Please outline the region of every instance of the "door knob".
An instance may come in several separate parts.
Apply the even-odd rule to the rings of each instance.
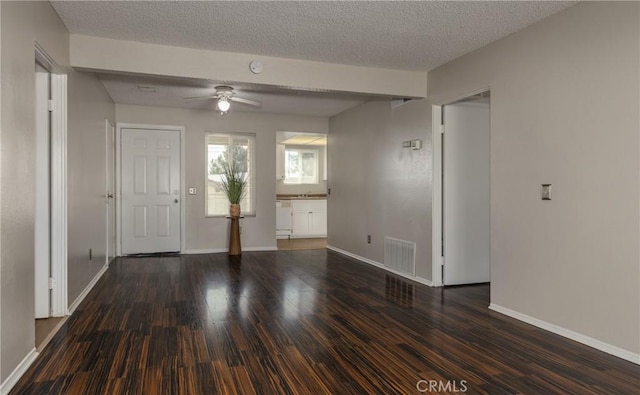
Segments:
[[[113,194],[109,193],[108,195],[107,193],[107,198],[112,198],[115,196]]]
[[[178,199],[174,199],[174,203],[178,203]]]

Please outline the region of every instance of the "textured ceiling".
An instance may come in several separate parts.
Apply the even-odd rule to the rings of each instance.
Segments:
[[[53,6],[71,33],[116,39],[193,48],[393,69],[427,71],[536,22],[575,3],[548,1],[514,2],[362,1],[143,1],[53,1]],[[115,103],[203,109],[212,109],[215,101],[188,102],[185,97],[214,94],[215,81],[155,78],[135,75],[99,74]],[[234,102],[231,111],[253,111],[322,116],[332,116],[372,98],[362,96],[292,91],[278,88],[232,84],[240,97],[262,101],[261,109]],[[156,93],[140,92],[138,85],[154,86]]]
[[[536,22],[571,5],[576,2],[537,1],[463,2],[415,1],[409,2],[387,1],[209,1],[191,2],[177,1],[133,2],[89,1],[84,2],[56,1],[52,4],[71,33],[117,39],[185,47],[384,68],[427,71]]]

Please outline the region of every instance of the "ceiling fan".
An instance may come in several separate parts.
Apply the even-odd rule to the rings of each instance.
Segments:
[[[213,99],[217,100],[216,109],[222,114],[226,114],[229,110],[231,105],[230,102],[236,102],[245,104],[256,107],[259,107],[263,104],[261,102],[240,97],[235,96],[235,93],[233,87],[222,85],[214,87],[216,91],[213,95],[198,97],[188,97],[184,99],[193,101],[204,100],[209,100]]]

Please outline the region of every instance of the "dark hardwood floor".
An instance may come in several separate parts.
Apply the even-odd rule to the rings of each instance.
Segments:
[[[524,393],[528,394],[575,393],[640,394],[640,367],[488,310],[489,285],[438,289],[408,282],[373,267],[325,250],[305,251],[245,252],[240,260],[230,260],[226,254],[196,255],[173,257],[118,259],[65,324],[14,388],[11,394],[326,394],[419,394],[416,384],[428,390],[429,380],[441,380],[440,389],[490,394]]]

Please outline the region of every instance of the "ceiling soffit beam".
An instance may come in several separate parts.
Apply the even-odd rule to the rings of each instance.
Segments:
[[[137,42],[116,40],[74,34],[70,35],[70,49],[71,67],[96,71],[143,74],[170,77],[192,78],[284,87],[300,90],[343,92],[400,97],[422,98],[426,97],[427,87],[427,73],[423,72],[383,69],[290,59],[235,53],[194,49]],[[249,68],[249,63],[254,60],[261,61],[265,69],[259,74],[253,74]]]

